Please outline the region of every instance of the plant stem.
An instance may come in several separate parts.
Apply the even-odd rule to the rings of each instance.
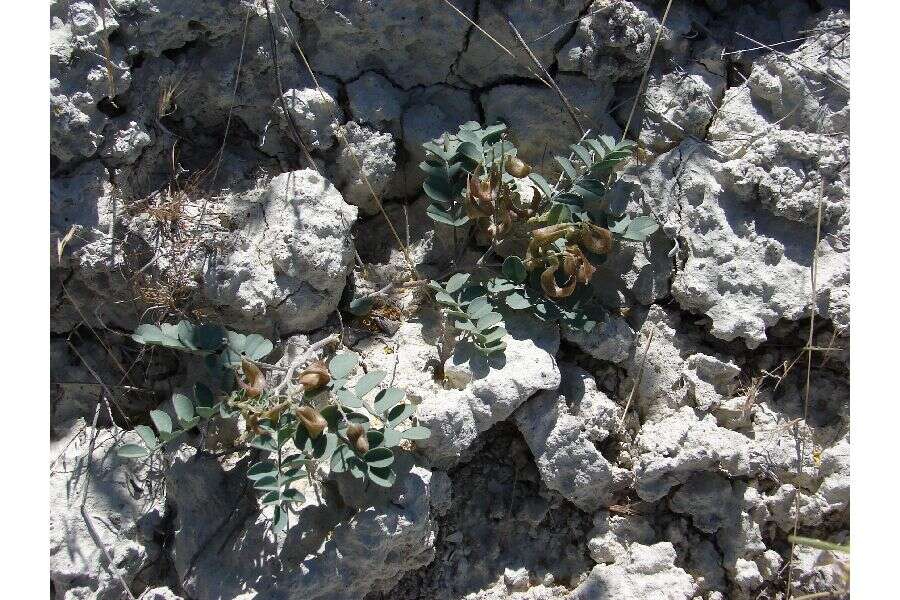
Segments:
[[[811,547],[822,550],[840,552],[850,554],[850,545],[839,544],[807,537],[792,535],[788,535],[788,541],[793,544]]]

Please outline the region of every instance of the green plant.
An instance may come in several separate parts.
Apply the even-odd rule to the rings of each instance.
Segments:
[[[258,334],[245,335],[210,323],[196,325],[188,320],[182,320],[175,324],[164,323],[160,325],[146,324],[140,325],[131,336],[134,341],[144,345],[155,345],[206,356],[207,365],[211,370],[230,368],[240,365],[242,357],[257,361],[270,353],[274,347],[271,341]]]
[[[157,431],[146,425],[138,425],[134,428],[145,445],[127,444],[120,447],[117,452],[121,456],[128,458],[140,458],[148,456],[160,449],[166,444],[183,436],[198,425],[202,419],[206,419],[223,410],[221,404],[214,402],[213,392],[205,384],[199,383],[194,386],[195,399],[191,399],[187,396],[177,393],[172,396],[173,405],[176,415],[176,422],[172,420],[168,413],[160,410],[150,411],[150,417]]]
[[[435,291],[435,299],[444,309],[456,329],[464,334],[480,352],[487,355],[503,351],[507,347],[503,339],[507,332],[500,324],[503,319],[502,315],[494,310],[486,295],[485,288],[475,285],[467,285],[470,277],[468,273],[459,273],[454,275],[443,285],[433,281],[428,284]]]
[[[132,337],[141,344],[155,344],[203,356],[217,369],[240,369],[234,381],[238,384],[217,403],[209,387],[198,383],[193,400],[178,393],[173,398],[176,421],[162,410],[151,411],[150,417],[157,431],[144,424],[135,428],[144,444],[126,444],[117,450],[125,458],[145,458],[197,427],[201,421],[217,414],[224,418],[242,417],[245,429],[232,451],[240,452],[252,449],[262,455],[248,470],[247,475],[258,494],[260,506],[273,508],[273,526],[277,532],[287,527],[291,510],[306,499],[294,483],[306,477],[311,483],[343,473],[380,487],[392,487],[396,481],[395,452],[405,441],[425,440],[431,431],[415,422],[415,406],[406,400],[405,391],[391,386],[380,388],[386,374],[380,371],[365,372],[351,385],[352,374],[359,368],[359,355],[349,352],[337,354],[326,364],[317,361],[306,365],[293,382],[294,368],[282,372],[257,361],[271,352],[272,343],[257,335],[246,336],[219,328],[182,321],[176,325],[141,325]]]
[[[477,238],[489,246],[486,256],[493,253],[506,255],[500,272],[478,265],[475,273],[453,275],[446,283],[430,282],[435,298],[452,325],[484,355],[504,350],[501,307],[527,311],[539,319],[556,321],[583,331],[590,331],[606,311],[595,298],[590,284],[597,266],[615,251],[622,240],[643,242],[660,227],[649,215],[628,216],[609,204],[607,193],[616,178],[616,170],[632,155],[635,145],[629,141],[617,142],[610,137],[588,138],[571,146],[572,157],[554,157],[562,169],[555,186],[517,157],[517,148],[505,138],[507,128],[502,123],[485,128],[471,121],[461,126],[456,134],[444,133],[441,144],[425,142],[426,159],[419,167],[428,174],[422,188],[431,201],[426,213],[435,221],[456,228],[473,226]]]

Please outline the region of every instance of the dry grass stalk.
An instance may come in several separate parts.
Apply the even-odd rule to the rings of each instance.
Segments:
[[[643,72],[638,89],[623,131],[621,141],[625,141],[632,120],[638,104],[642,96],[644,88],[646,84],[650,67],[665,25],[673,0],[668,0],[663,16],[660,22],[656,37],[653,44],[648,60]],[[639,134],[635,138],[639,138]]]
[[[349,143],[341,127],[335,127],[336,134],[350,155],[358,171],[386,222],[392,235],[400,248],[413,275],[417,279],[421,278],[410,255],[408,247],[401,239],[395,227],[383,207],[383,203],[370,182],[355,151]],[[304,64],[324,102],[329,106],[324,92],[309,62],[305,53],[299,44],[290,25],[277,1],[273,1],[284,23],[292,42],[303,60]],[[266,10],[274,36],[274,23],[272,23],[268,4],[269,0],[265,0]],[[332,117],[335,124],[340,122],[332,105]],[[318,169],[313,161],[312,168],[318,173]]]

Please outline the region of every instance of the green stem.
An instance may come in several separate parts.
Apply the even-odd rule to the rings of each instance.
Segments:
[[[788,535],[788,541],[793,544],[816,548],[816,549],[840,552],[850,554],[850,544],[844,545],[802,536]]]

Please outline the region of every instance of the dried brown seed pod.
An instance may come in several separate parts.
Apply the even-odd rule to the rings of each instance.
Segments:
[[[314,390],[320,388],[329,383],[331,377],[324,363],[319,360],[309,366],[301,372],[298,378],[299,383],[303,385],[306,390]]]
[[[596,270],[593,264],[585,258],[580,264],[576,276],[577,280],[584,284],[589,283],[593,275]]]
[[[546,245],[566,235],[572,229],[572,225],[567,223],[561,223],[554,225],[546,226],[532,231],[532,237],[533,241],[538,247]]]
[[[255,364],[242,357],[241,367],[246,379],[246,383],[237,377],[239,386],[245,391],[247,397],[252,398],[259,398],[266,387],[266,382],[265,377],[260,368]]]
[[[254,413],[250,413],[245,416],[245,427],[246,431],[258,434],[260,431],[258,424],[259,416]]]
[[[560,238],[565,237],[573,228],[573,224],[563,223],[534,229],[531,233],[531,239],[528,245],[526,253],[526,267],[530,270],[535,267],[543,264],[543,261],[534,262],[544,253],[543,248]]]
[[[556,299],[568,297],[574,292],[577,282],[574,277],[570,277],[568,282],[562,287],[558,286],[555,279],[555,274],[560,265],[556,264],[552,264],[545,269],[541,276],[541,284],[542,288],[548,297]]]
[[[277,424],[281,416],[284,411],[290,404],[290,402],[283,402],[279,404],[262,413],[262,417],[269,419],[272,423]]]
[[[318,411],[311,407],[307,406],[303,406],[296,409],[295,413],[297,417],[301,422],[308,433],[310,438],[314,439],[318,438],[327,427],[327,422],[323,416]]]
[[[563,273],[568,277],[572,277],[576,272],[578,265],[575,257],[571,254],[568,253],[563,256]]]
[[[505,168],[506,172],[510,175],[517,178],[522,178],[526,177],[530,174],[531,170],[530,166],[522,160],[515,157],[511,157],[506,160]]]
[[[574,274],[579,283],[588,284],[596,269],[583,253],[580,247],[576,245],[568,245],[566,249],[568,253],[567,257],[571,256],[574,263],[574,268],[571,272],[566,270],[567,274]]]
[[[508,233],[512,225],[512,218],[510,212],[506,211],[499,216],[499,220],[495,219],[492,226],[494,234],[493,237],[501,237],[507,233]]]
[[[468,184],[470,196],[485,201],[491,201],[493,198],[490,181],[482,181],[475,177],[469,177]]]
[[[474,206],[485,216],[490,216],[493,212],[495,208],[493,202],[489,199],[482,199],[475,197],[473,201]]]
[[[369,445],[366,434],[366,430],[360,425],[356,424],[352,424],[348,426],[346,433],[349,440],[355,449],[360,453],[365,454],[369,449]]]
[[[604,228],[598,226],[585,223],[582,227],[581,232],[581,244],[588,250],[597,254],[608,254],[612,249],[613,241],[613,237],[610,231]]]

